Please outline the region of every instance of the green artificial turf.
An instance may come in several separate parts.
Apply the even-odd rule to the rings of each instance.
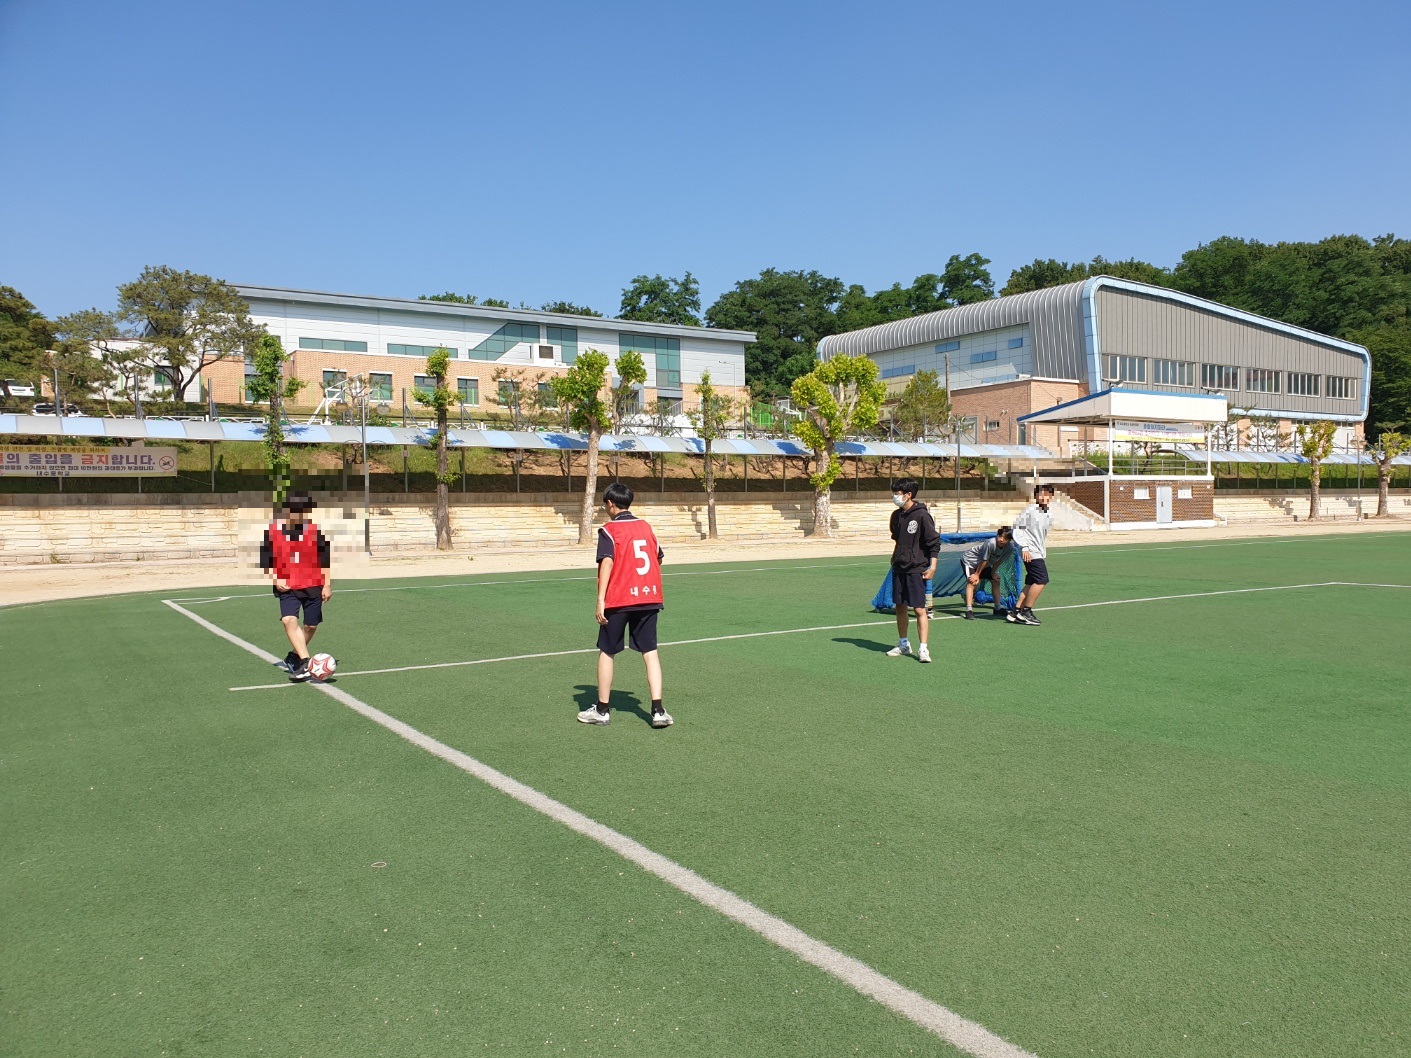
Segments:
[[[1379,534],[1199,547],[1104,546],[1055,552],[1038,628],[946,620],[932,627],[933,665],[884,657],[895,630],[866,607],[886,568],[875,558],[671,568],[667,581],[662,641],[838,624],[861,627],[663,647],[671,730],[650,730],[639,658],[620,655],[613,724],[589,729],[572,717],[592,697],[593,653],[340,679],[341,689],[599,820],[1043,1058],[1071,1055],[1396,1055],[1411,1049],[1411,766],[1408,590],[1322,587],[1065,609],[1101,601],[1341,580],[1411,584],[1406,537]],[[2,717],[6,809],[4,1011],[6,1054],[955,1054],[947,1045],[614,856],[306,687],[230,693],[227,687],[280,682],[276,671],[163,605],[157,595],[0,609],[9,676]],[[341,581],[317,643],[350,671],[591,648],[593,584],[579,572],[358,585]],[[238,597],[189,609],[277,655],[285,650],[270,597],[220,588]]]

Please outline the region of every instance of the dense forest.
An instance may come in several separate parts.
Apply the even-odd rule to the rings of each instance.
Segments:
[[[1411,241],[1388,234],[1371,239],[1342,234],[1314,242],[1265,243],[1228,236],[1189,249],[1172,268],[1134,259],[1077,262],[1041,258],[1015,270],[997,293],[988,260],[979,253],[950,256],[942,269],[871,293],[815,270],[763,270],[757,277],[741,280],[703,311],[699,283],[689,271],[681,278],[638,275],[623,290],[617,318],[754,331],[759,337],[747,350],[746,374],[755,396],[767,399],[786,395],[793,380],[813,368],[819,340],[828,335],[1004,295],[1035,290],[1103,274],[1168,287],[1366,346],[1374,359],[1368,432],[1411,421]],[[102,338],[113,333],[113,322],[94,310],[50,323],[14,288],[0,286],[0,379],[34,377],[43,352],[62,337]],[[446,292],[428,299],[508,308],[508,301]],[[594,308],[553,300],[539,309],[599,317]]]

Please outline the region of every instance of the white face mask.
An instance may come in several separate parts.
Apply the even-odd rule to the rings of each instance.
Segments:
[[[900,507],[904,506],[906,499],[906,494],[893,494],[893,499],[895,506]]]

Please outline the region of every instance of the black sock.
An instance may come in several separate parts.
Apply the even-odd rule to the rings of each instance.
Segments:
[[[653,715],[664,712],[664,708],[661,699],[654,699],[651,703],[651,712]]]
[[[610,710],[610,706],[609,703],[597,702],[596,707],[597,712],[604,715],[608,714]]]

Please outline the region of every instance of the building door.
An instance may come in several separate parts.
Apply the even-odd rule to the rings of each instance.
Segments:
[[[1172,488],[1167,486],[1159,486],[1156,490],[1156,520],[1158,524],[1173,522],[1173,495]]]

